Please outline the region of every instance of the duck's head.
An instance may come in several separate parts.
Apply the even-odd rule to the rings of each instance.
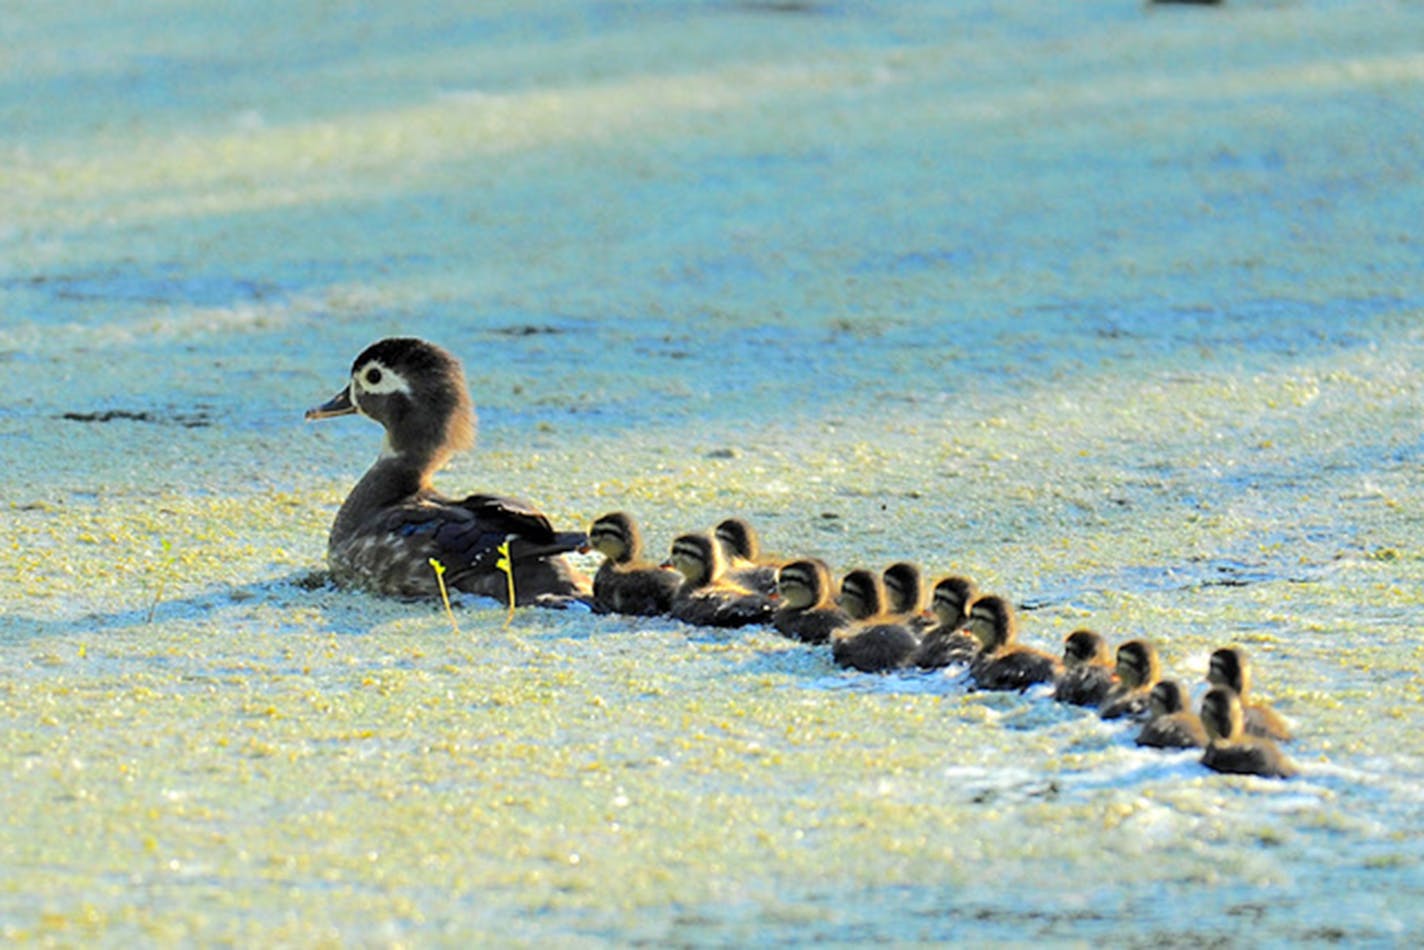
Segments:
[[[1250,666],[1245,652],[1238,647],[1224,647],[1213,652],[1210,658],[1207,680],[1211,685],[1227,687],[1240,695],[1245,695],[1250,687]]]
[[[787,607],[797,610],[820,606],[827,600],[830,586],[830,573],[825,563],[815,559],[803,559],[783,565],[777,573],[777,589],[782,603]]]
[[[641,553],[642,543],[640,532],[631,515],[621,510],[603,515],[594,521],[589,530],[589,547],[616,563],[626,563],[636,558]]]
[[[968,606],[977,593],[976,586],[972,580],[959,576],[948,576],[938,581],[935,586],[931,602],[931,609],[940,625],[948,630],[958,629],[968,620]]]
[[[891,613],[905,614],[918,612],[921,608],[923,597],[923,583],[920,569],[913,563],[903,561],[892,564],[883,571],[882,578],[886,599],[887,608]]]
[[[884,608],[884,598],[883,585],[880,577],[871,571],[863,569],[856,569],[846,574],[842,580],[838,602],[842,609],[855,620],[863,620],[881,613]]]
[[[435,468],[455,453],[474,446],[476,419],[460,361],[443,348],[416,338],[387,338],[369,346],[354,360],[347,385],[329,401],[306,412],[307,420],[316,420],[359,412],[381,424],[387,433],[383,454],[404,457]]]
[[[1116,656],[1116,676],[1123,685],[1131,689],[1149,687],[1157,682],[1160,677],[1160,663],[1157,652],[1150,642],[1138,639],[1126,642],[1118,648]]]
[[[662,566],[674,568],[683,575],[687,583],[695,587],[704,585],[716,580],[725,568],[720,548],[710,533],[689,533],[678,536],[672,544],[669,558]]]
[[[714,529],[715,537],[727,556],[753,561],[757,559],[760,553],[759,539],[754,529],[744,518],[729,518],[720,522]]]
[[[976,598],[970,605],[967,627],[980,643],[985,653],[991,653],[1014,642],[1016,638],[1016,624],[1013,611],[1007,601],[996,595],[986,595]]]
[[[1200,717],[1209,738],[1213,741],[1230,741],[1240,739],[1244,733],[1244,711],[1237,693],[1228,687],[1214,686],[1204,695],[1201,706]]]
[[[1188,695],[1186,690],[1178,680],[1163,680],[1155,684],[1149,693],[1148,702],[1149,713],[1152,718],[1178,713],[1186,709],[1188,704]]]
[[[1064,641],[1063,658],[1064,666],[1070,669],[1089,665],[1106,666],[1110,665],[1112,656],[1105,638],[1095,631],[1087,629],[1078,629],[1068,634]]]

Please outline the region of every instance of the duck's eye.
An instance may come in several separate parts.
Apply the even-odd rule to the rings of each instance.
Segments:
[[[364,376],[364,380],[367,385],[372,386],[380,385],[382,374],[379,368],[371,367],[366,370]]]

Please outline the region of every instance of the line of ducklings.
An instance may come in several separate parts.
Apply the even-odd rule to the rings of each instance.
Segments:
[[[842,577],[837,597],[828,565],[816,557],[784,561],[762,557],[756,531],[740,517],[724,520],[711,531],[681,534],[673,541],[669,557],[662,563],[646,559],[639,527],[630,515],[619,510],[598,518],[589,529],[589,547],[605,556],[592,584],[594,609],[626,615],[669,616],[693,625],[723,627],[768,624],[788,638],[811,644],[830,644],[836,665],[866,672],[963,666],[979,690],[1020,690],[1051,683],[1056,701],[1097,709],[1104,719],[1132,718],[1144,723],[1135,741],[1150,748],[1203,748],[1202,763],[1215,771],[1285,778],[1297,771],[1275,743],[1292,738],[1280,716],[1250,695],[1251,669],[1247,656],[1239,647],[1224,647],[1212,653],[1199,715],[1188,710],[1188,692],[1178,680],[1163,679],[1156,647],[1144,639],[1129,640],[1113,652],[1102,635],[1084,628],[1067,634],[1061,658],[1019,643],[1013,606],[1000,595],[980,593],[970,578],[948,575],[934,585],[928,610],[924,609],[923,578],[914,563],[897,562],[878,574],[861,568]]]

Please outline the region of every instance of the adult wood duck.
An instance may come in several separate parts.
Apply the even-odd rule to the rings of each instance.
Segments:
[[[839,603],[854,622],[852,626],[834,633],[831,639],[833,658],[837,665],[865,672],[882,672],[905,667],[912,663],[919,649],[919,638],[897,615],[887,614],[882,578],[869,570],[858,569],[850,572],[842,579]]]
[[[1094,630],[1079,629],[1071,632],[1064,640],[1063,661],[1065,672],[1055,686],[1054,700],[1074,705],[1095,707],[1101,704],[1115,684],[1113,657],[1106,640]]]
[[[743,587],[766,594],[773,594],[777,589],[777,572],[781,562],[763,555],[758,534],[749,522],[741,517],[726,518],[715,526],[713,533],[721,548],[726,562],[728,578]]]
[[[506,541],[513,572],[516,603],[561,606],[589,595],[587,582],[561,555],[586,544],[583,532],[556,532],[544,514],[522,499],[477,493],[456,501],[434,490],[431,477],[456,453],[473,447],[476,419],[460,362],[446,350],[417,338],[389,338],[371,345],[354,360],[346,386],[329,401],[306,412],[308,421],[358,413],[383,425],[386,437],[379,457],[350,493],[336,515],[329,535],[328,560],[335,582],[401,598],[437,596],[439,587],[431,558],[444,565],[446,586],[508,602],[508,577],[497,565]]]
[[[680,573],[644,559],[641,534],[632,516],[625,512],[615,511],[604,515],[594,521],[589,530],[589,546],[606,557],[593,577],[593,601],[596,609],[606,612],[640,616],[655,616],[668,613],[675,594],[683,579]]]
[[[975,599],[970,606],[968,626],[971,633],[980,641],[983,650],[971,665],[971,675],[978,688],[989,690],[1023,690],[1037,683],[1054,683],[1062,671],[1061,663],[1053,655],[1016,643],[1017,630],[1013,610],[1007,601],[997,595],[984,595]]]
[[[674,567],[684,578],[673,598],[670,613],[675,618],[694,625],[721,627],[737,627],[771,621],[774,603],[769,596],[738,585],[727,578],[721,547],[710,533],[688,533],[677,537],[672,544],[670,556],[664,566]]]
[[[1215,650],[1210,658],[1207,680],[1211,685],[1226,687],[1235,691],[1243,708],[1246,734],[1281,741],[1288,741],[1293,737],[1285,721],[1269,705],[1255,700],[1251,693],[1252,673],[1250,662],[1244,650],[1238,647],[1225,647]]]
[[[1145,724],[1136,739],[1136,745],[1157,748],[1203,748],[1209,743],[1201,718],[1188,708],[1188,695],[1181,683],[1176,680],[1162,680],[1152,687],[1148,702],[1149,721]]]
[[[952,575],[937,581],[932,595],[930,608],[936,623],[925,632],[915,659],[916,665],[924,669],[936,669],[954,665],[968,665],[977,657],[981,649],[980,641],[965,629],[968,619],[969,605],[977,595],[977,587],[971,579],[956,575]]]
[[[834,632],[850,626],[851,618],[834,603],[831,594],[831,576],[825,562],[810,558],[783,564],[778,573],[778,601],[772,620],[774,627],[785,636],[808,643],[819,644],[828,642]]]
[[[1219,772],[1279,778],[1288,778],[1297,774],[1297,770],[1270,738],[1246,735],[1245,714],[1238,694],[1228,687],[1214,686],[1204,695],[1201,707],[1201,719],[1209,741],[1201,761],[1207,767]]]
[[[1161,671],[1159,658],[1155,648],[1150,642],[1138,639],[1124,643],[1117,649],[1115,670],[1117,683],[1104,699],[1100,708],[1101,718],[1108,719],[1127,717],[1141,719],[1146,717],[1150,692],[1160,678]]]

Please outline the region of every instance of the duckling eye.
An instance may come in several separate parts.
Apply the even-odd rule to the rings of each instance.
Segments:
[[[373,367],[369,367],[364,375],[364,380],[368,385],[373,386],[378,385],[382,378],[382,374],[379,368]]]

